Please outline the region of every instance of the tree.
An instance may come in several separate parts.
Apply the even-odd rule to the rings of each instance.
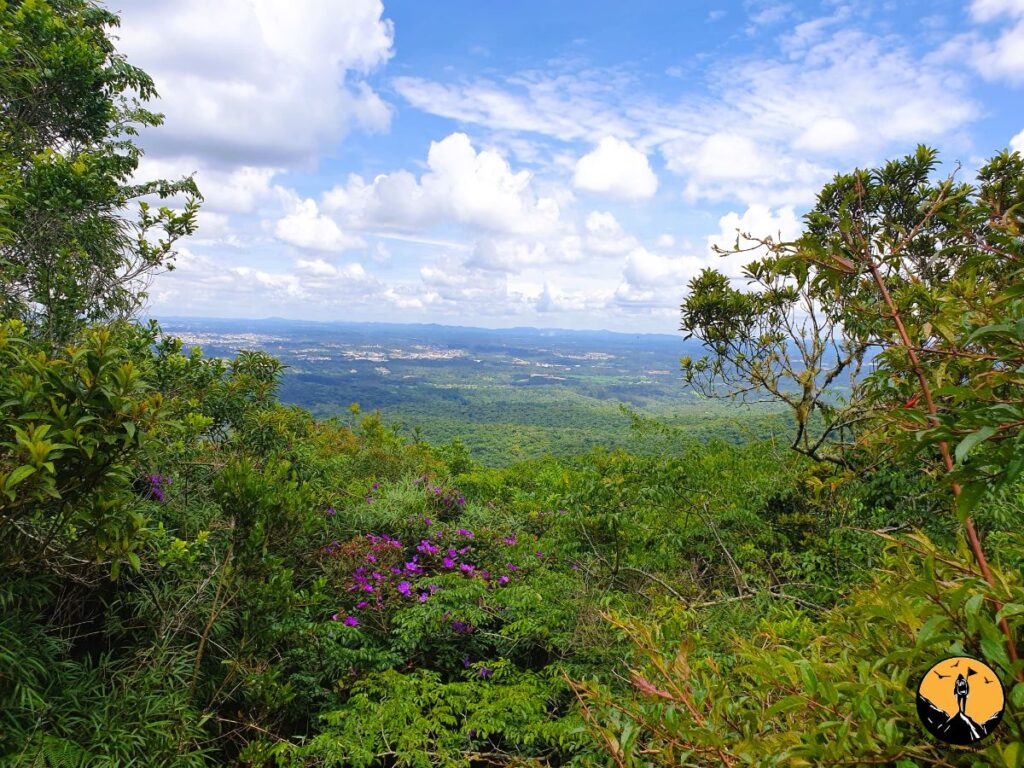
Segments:
[[[839,175],[821,191],[801,237],[789,244],[753,238],[768,254],[744,270],[756,290],[744,293],[729,286],[723,275],[709,270],[694,280],[682,308],[683,329],[703,340],[711,353],[698,361],[683,360],[686,376],[711,393],[731,395],[759,390],[790,404],[796,414],[797,436],[793,446],[812,456],[826,448],[843,458],[860,449],[873,456],[893,450],[924,464],[926,472],[943,477],[952,493],[980,573],[991,583],[993,578],[970,513],[982,497],[1010,486],[1024,469],[1024,243],[1024,161],[1018,153],[999,153],[979,171],[977,185],[958,183],[954,175],[936,182],[937,154],[921,146],[915,153],[877,168]],[[855,375],[847,397],[833,391],[837,374],[846,369]],[[819,416],[819,437],[808,449],[806,436],[815,408]],[[1016,662],[1016,645],[1003,618],[1008,658]],[[861,363],[871,352],[873,373],[856,378]],[[791,362],[790,349],[798,350],[802,367]],[[826,363],[825,348],[834,348],[834,362]]]
[[[195,231],[199,194],[192,178],[136,184],[131,181],[142,153],[133,141],[139,127],[160,125],[162,118],[141,105],[156,95],[152,79],[115,52],[109,31],[118,25],[118,17],[88,0],[12,0],[0,3],[0,313],[23,319],[35,332],[53,342],[65,341],[88,321],[128,316],[145,301],[144,282],[161,265],[171,269],[176,239]],[[183,194],[183,208],[152,207],[146,197],[164,199]],[[127,218],[124,211],[135,202],[139,207],[136,219]]]

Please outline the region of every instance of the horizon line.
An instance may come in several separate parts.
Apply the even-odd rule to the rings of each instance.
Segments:
[[[659,336],[677,338],[681,341],[686,341],[682,337],[672,333],[644,331],[619,331],[602,328],[591,328],[579,329],[522,325],[489,328],[483,326],[461,325],[433,322],[405,322],[370,320],[316,320],[289,318],[277,316],[251,317],[220,317],[197,315],[164,315],[160,317],[151,314],[141,315],[139,319],[163,321],[191,321],[284,322],[325,326],[340,325],[414,326],[434,326],[453,329],[495,332],[524,330],[569,333],[598,333],[629,336]]]

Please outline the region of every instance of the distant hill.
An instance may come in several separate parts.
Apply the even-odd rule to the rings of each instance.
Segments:
[[[296,321],[275,318],[257,319],[172,318],[161,318],[162,328],[213,356],[233,357],[240,349],[263,349],[288,365],[281,384],[281,400],[305,407],[319,417],[343,416],[354,401],[364,410],[378,409],[410,436],[419,435],[435,444],[460,439],[478,459],[494,466],[550,452],[567,456],[599,446],[643,451],[665,451],[665,441],[639,443],[621,406],[661,419],[681,429],[678,440],[705,440],[717,435],[733,441],[765,433],[775,422],[777,409],[749,408],[701,398],[683,383],[678,359],[701,354],[701,346],[678,335],[539,328],[491,329],[431,324]]]

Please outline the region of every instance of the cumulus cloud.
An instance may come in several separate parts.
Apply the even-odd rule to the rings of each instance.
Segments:
[[[199,157],[155,158],[146,156],[142,158],[134,178],[140,182],[163,178],[177,178],[193,174],[203,196],[203,210],[207,212],[228,213],[250,213],[269,203],[276,203],[278,194],[272,183],[273,176],[281,169],[241,165],[230,168],[211,166]]]
[[[362,265],[357,262],[352,262],[339,267],[332,264],[322,259],[315,259],[311,260],[299,259],[296,263],[297,271],[318,277],[340,278],[352,281],[364,280],[367,275]]]
[[[833,117],[823,117],[814,121],[798,136],[794,142],[795,147],[823,153],[840,151],[854,145],[860,137],[860,132],[848,119]]]
[[[494,271],[517,272],[529,267],[543,267],[578,262],[582,257],[580,238],[572,234],[548,241],[513,238],[482,238],[476,242],[472,255],[466,262],[467,267]]]
[[[333,189],[324,195],[324,208],[341,216],[354,227],[391,226],[410,228],[423,227],[447,219],[481,231],[511,234],[541,234],[553,232],[559,225],[560,212],[558,203],[553,197],[536,195],[531,186],[531,174],[528,170],[513,171],[508,161],[496,151],[487,149],[476,151],[466,133],[453,133],[442,140],[431,143],[427,158],[428,171],[418,179],[405,170],[377,176],[370,184],[357,175],[350,176],[346,185]]]
[[[689,279],[698,274],[705,264],[703,260],[694,256],[667,256],[651,252],[644,248],[637,248],[628,255],[623,273],[626,280],[631,286],[647,289],[666,286],[678,293]]]
[[[625,253],[638,246],[636,238],[626,233],[619,222],[611,212],[592,211],[585,220],[586,239],[585,246],[588,251],[604,255],[616,255]]]
[[[636,200],[650,198],[656,193],[658,182],[646,155],[626,142],[610,136],[602,138],[594,150],[580,158],[575,167],[574,184],[576,188],[607,194],[612,197],[628,200]]]
[[[199,156],[211,164],[277,166],[312,160],[317,151],[338,141],[353,123],[373,131],[387,127],[391,111],[362,77],[392,56],[393,29],[379,0],[348,0],[343,3],[324,3],[317,0],[294,0],[285,4],[262,0],[147,0],[127,3],[122,14],[119,49],[153,76],[161,97],[157,108],[166,114],[166,125],[143,138],[151,154]]]
[[[357,237],[346,235],[333,219],[321,214],[315,201],[311,199],[297,199],[293,202],[291,212],[277,221],[274,231],[277,239],[300,248],[323,251],[339,251],[364,246],[364,241]]]
[[[984,78],[992,80],[1004,78],[1013,82],[1024,82],[1024,3],[1019,0],[975,0],[971,6],[971,16],[980,23],[995,22],[999,23],[998,32],[994,37],[985,37],[978,32],[959,39],[967,54],[967,60]]]
[[[1020,152],[1024,155],[1024,130],[1023,130],[1010,139],[1009,145],[1010,149]]]
[[[707,237],[708,252],[713,255],[715,247],[727,250],[734,248],[738,241],[740,247],[747,248],[753,244],[744,236],[761,239],[770,238],[776,242],[792,241],[801,233],[801,221],[791,206],[785,206],[774,209],[762,204],[755,204],[749,206],[742,214],[732,211],[719,218],[719,232]],[[710,255],[709,264],[730,277],[739,278],[745,265],[757,259],[759,252],[748,252],[725,256]]]

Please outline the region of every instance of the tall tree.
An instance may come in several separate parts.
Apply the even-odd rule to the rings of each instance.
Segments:
[[[1015,482],[1024,467],[1024,226],[1024,159],[1017,153],[1001,152],[980,169],[975,186],[957,182],[954,176],[936,180],[937,155],[922,146],[914,154],[873,169],[839,175],[823,189],[799,239],[786,243],[753,238],[768,254],[745,269],[754,291],[733,289],[722,274],[710,270],[693,280],[682,308],[682,329],[704,341],[710,353],[699,360],[683,360],[686,376],[712,394],[729,395],[759,390],[790,404],[797,417],[797,449],[846,458],[859,449],[870,455],[894,449],[925,463],[925,471],[942,477],[953,496],[981,574],[992,580],[980,538],[969,513],[982,498]],[[834,391],[837,371],[854,371],[870,351],[874,371],[853,381],[847,392]],[[820,438],[807,450],[801,436],[816,426]],[[1016,660],[1016,649],[1004,618],[1008,657]],[[823,351],[831,345],[836,350],[830,362]]]
[[[0,0],[0,313],[25,320],[38,334],[58,343],[76,332],[84,322],[130,315],[145,300],[144,279],[162,266],[172,267],[175,240],[195,230],[199,193],[191,178],[133,184],[142,150],[134,143],[139,127],[160,125],[162,117],[144,108],[143,103],[157,95],[151,78],[116,53],[110,33],[118,24],[118,17],[89,0]],[[145,198],[166,199],[180,195],[179,208],[153,207]],[[135,218],[127,213],[132,204],[139,206]]]

